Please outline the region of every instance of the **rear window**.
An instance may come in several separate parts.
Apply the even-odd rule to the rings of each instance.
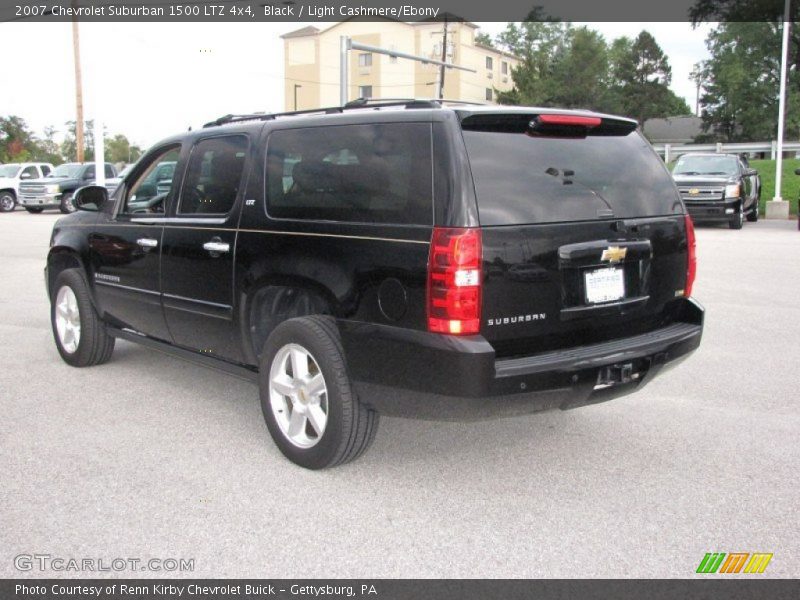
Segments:
[[[346,126],[328,126],[274,131],[269,137],[267,157],[267,212],[273,218],[424,225],[432,224],[432,172],[431,125],[424,123],[404,123],[400,124],[370,124]]]
[[[478,200],[480,221],[483,226],[659,216],[683,213],[683,208],[674,184],[664,165],[637,131],[621,135],[605,133],[583,137],[565,137],[533,136],[517,131],[493,131],[484,127],[471,131],[465,126],[464,135]]]

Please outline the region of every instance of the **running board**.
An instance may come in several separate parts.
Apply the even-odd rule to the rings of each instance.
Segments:
[[[146,346],[155,350],[199,365],[217,370],[252,383],[258,384],[258,370],[254,367],[250,367],[230,362],[211,356],[202,354],[152,338],[129,329],[121,329],[106,324],[106,332],[113,337],[125,340]]]

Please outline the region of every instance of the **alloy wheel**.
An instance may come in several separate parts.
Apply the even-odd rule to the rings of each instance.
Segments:
[[[315,446],[322,438],[328,421],[329,409],[327,388],[324,377],[316,360],[309,351],[298,344],[291,343],[280,348],[272,362],[269,381],[270,406],[275,420],[284,436],[295,446],[306,449]]]
[[[55,315],[56,328],[60,343],[65,352],[72,354],[77,351],[80,341],[81,330],[80,315],[77,299],[72,289],[68,286],[63,286],[58,291],[56,300]]]

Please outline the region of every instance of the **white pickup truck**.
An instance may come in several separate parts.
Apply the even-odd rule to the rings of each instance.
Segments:
[[[54,169],[53,165],[49,163],[26,162],[24,163],[9,163],[0,165],[0,212],[10,212],[16,207],[19,194],[19,190],[20,182],[24,180],[32,180],[47,176]]]

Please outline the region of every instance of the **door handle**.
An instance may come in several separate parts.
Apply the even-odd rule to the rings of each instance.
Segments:
[[[203,248],[208,251],[212,253],[224,253],[229,252],[231,246],[227,243],[219,241],[213,241],[213,240],[203,244]]]
[[[147,248],[154,248],[158,246],[158,240],[150,238],[137,238],[137,244],[142,247]]]

